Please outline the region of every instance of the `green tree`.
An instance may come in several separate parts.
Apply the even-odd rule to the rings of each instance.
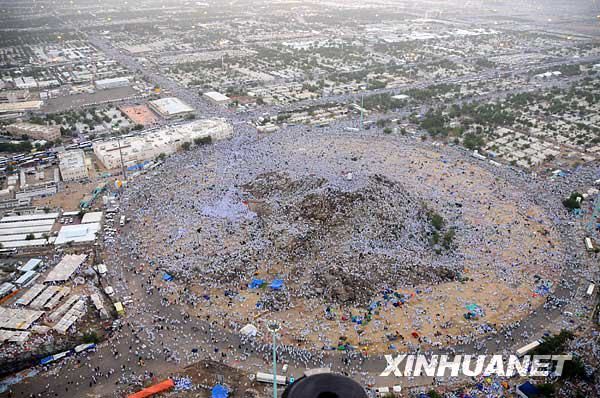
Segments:
[[[540,384],[536,385],[537,388],[542,395],[542,396],[550,398],[550,397],[554,397],[555,392],[555,388],[553,384],[545,383],[547,384]]]
[[[532,355],[556,355],[564,352],[567,348],[567,343],[574,338],[574,334],[567,330],[563,330],[558,334],[544,337],[542,343],[532,351]]]
[[[484,138],[480,135],[479,135],[472,133],[466,133],[463,139],[463,146],[468,149],[471,150],[480,149],[483,145],[484,147],[485,143]]]
[[[567,379],[583,379],[587,378],[587,374],[585,368],[585,366],[581,358],[575,356],[563,370],[562,376]]]
[[[429,212],[428,216],[430,223],[436,230],[441,231],[445,224],[445,222],[442,216],[435,212],[431,211],[432,212]]]
[[[455,230],[451,228],[444,234],[442,240],[442,244],[445,249],[450,249],[452,245],[455,235]]]
[[[570,210],[571,211],[575,209],[580,209],[581,207],[581,202],[583,199],[583,195],[576,191],[571,193],[570,197],[562,201],[563,206]]]
[[[84,343],[94,343],[96,344],[100,342],[100,339],[96,331],[93,331],[91,330],[84,333],[83,338]]]
[[[211,136],[208,136],[204,137],[198,137],[194,138],[194,144],[198,146],[203,145],[209,144],[213,141],[212,140]]]

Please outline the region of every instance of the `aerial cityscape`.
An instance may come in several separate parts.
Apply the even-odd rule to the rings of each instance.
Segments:
[[[0,397],[197,397],[206,398],[521,397],[600,398],[600,40],[600,2],[596,0],[228,0],[0,0]]]

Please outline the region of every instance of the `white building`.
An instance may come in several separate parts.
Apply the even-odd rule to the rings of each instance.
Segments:
[[[162,117],[166,119],[178,118],[179,117],[184,117],[194,112],[194,109],[180,99],[173,97],[169,97],[167,98],[163,98],[149,102],[149,106]]]
[[[30,186],[26,186],[25,188],[15,192],[15,199],[24,200],[28,198],[32,198],[40,196],[48,196],[58,193],[58,188],[56,182],[49,182]]]
[[[555,71],[551,72],[550,71],[543,73],[534,75],[534,78],[540,78],[544,79],[554,77],[558,77],[562,75],[563,74],[559,71]]]
[[[121,154],[122,154],[124,166],[132,166],[150,160],[155,160],[160,154],[170,155],[179,150],[184,142],[192,143],[197,138],[209,137],[214,141],[229,138],[233,132],[232,126],[223,119],[203,119],[177,126],[166,127],[159,130],[121,140],[120,145],[117,140],[93,143],[93,151],[97,157],[107,169],[121,168]]]
[[[63,226],[60,230],[59,233],[54,242],[55,245],[59,245],[68,244],[69,242],[76,243],[87,243],[94,242],[100,229],[100,223],[85,223],[87,224],[67,225]],[[48,283],[50,276],[46,280]]]
[[[95,85],[96,89],[101,90],[115,88],[128,86],[129,84],[129,79],[124,77],[121,77],[117,78],[112,78],[100,80],[95,80]]]
[[[30,89],[37,88],[37,84],[36,80],[32,77],[19,77],[14,79],[14,83],[17,88],[20,89]]]
[[[19,123],[14,123],[6,127],[7,132],[14,136],[21,136],[25,135],[32,139],[41,140],[51,141],[59,139],[61,136],[60,128],[58,126],[54,126],[42,125],[25,122],[17,122]]]
[[[85,179],[89,177],[87,167],[85,161],[85,153],[80,149],[62,152],[58,154],[59,160],[59,168],[63,181],[77,181]]]
[[[51,235],[51,231],[60,213],[39,213],[37,214],[31,214],[15,216],[5,216],[0,221],[0,242],[4,248],[18,248],[36,246],[42,246],[47,244],[54,239]],[[36,267],[28,267],[23,269],[23,272],[34,272]],[[34,239],[26,239],[31,233]]]
[[[230,102],[230,98],[218,92],[207,92],[203,94],[204,97],[208,99],[211,103],[218,105],[222,105],[226,104]]]
[[[0,103],[0,115],[11,114],[15,115],[31,111],[39,110],[43,104],[43,101],[34,100],[32,101],[27,101],[12,103]]]

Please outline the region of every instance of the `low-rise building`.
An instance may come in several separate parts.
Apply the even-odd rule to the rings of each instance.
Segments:
[[[26,112],[35,111],[39,110],[43,104],[43,101],[35,100],[31,101],[27,101],[10,103],[0,103],[0,119],[14,119],[21,116]]]
[[[54,126],[40,125],[31,123],[23,122],[15,123],[10,125],[6,128],[8,132],[12,135],[17,136],[21,136],[25,135],[33,139],[40,140],[53,141],[60,138],[61,135],[59,126]]]
[[[37,84],[36,80],[32,77],[27,76],[25,77],[19,77],[14,79],[14,83],[17,88],[20,89],[32,89],[37,88]]]
[[[0,92],[0,103],[11,103],[24,102],[30,100],[31,96],[29,90],[10,90],[6,91]]]
[[[44,183],[26,186],[26,187],[20,190],[15,193],[15,197],[17,200],[38,197],[48,196],[56,194],[58,191],[57,183],[53,182],[47,182],[49,183]]]
[[[125,87],[129,85],[129,79],[125,77],[120,77],[116,78],[111,78],[99,80],[95,80],[95,85],[96,89],[101,90],[121,87]]]
[[[85,155],[83,150],[79,149],[75,150],[70,150],[58,154],[59,162],[59,168],[63,181],[77,181],[89,178],[88,170],[85,161]]]
[[[218,92],[207,92],[203,94],[204,97],[208,99],[211,103],[218,105],[224,105],[229,103],[230,102],[230,98],[225,95]]]
[[[162,117],[166,119],[180,118],[192,114],[194,111],[194,109],[180,99],[173,97],[169,97],[167,98],[163,98],[149,102],[149,107]]]
[[[222,119],[204,119],[177,126],[167,127],[158,130],[121,140],[113,140],[94,143],[93,148],[95,155],[108,170],[122,167],[121,160],[122,156],[124,166],[131,166],[140,164],[147,161],[156,159],[160,154],[169,155],[180,149],[184,142],[193,143],[195,139],[209,137],[214,141],[229,138],[233,132],[232,126]]]

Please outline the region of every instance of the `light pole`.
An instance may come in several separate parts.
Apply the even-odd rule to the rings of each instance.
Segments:
[[[123,159],[123,154],[122,154],[120,138],[121,137],[117,136],[117,140],[119,153],[120,157],[122,171],[123,177],[124,180],[127,181],[127,178],[126,171]]]
[[[280,330],[280,326],[275,321],[271,321],[267,326],[269,330],[272,334],[272,341],[273,373],[273,398],[277,398],[277,375],[276,352],[276,333]]]
[[[361,100],[360,119],[360,129],[361,131],[364,130],[363,110],[364,108],[364,93],[361,93]]]

